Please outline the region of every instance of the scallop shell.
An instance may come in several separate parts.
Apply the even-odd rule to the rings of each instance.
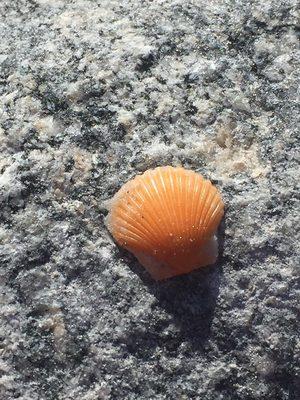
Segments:
[[[126,183],[115,195],[110,202],[109,213],[106,221],[108,229],[118,244],[133,253],[154,279],[160,280],[173,276],[187,273],[199,267],[215,263],[218,251],[215,235],[216,231],[224,212],[224,204],[218,191],[209,180],[205,180],[201,175],[192,171],[168,166],[149,170]]]

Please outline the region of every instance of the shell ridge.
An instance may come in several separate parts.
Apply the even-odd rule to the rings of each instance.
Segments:
[[[127,231],[129,232],[126,232],[126,236],[122,237],[122,246],[132,251],[131,249],[133,244],[134,245],[137,244],[140,251],[151,251],[151,245],[144,241],[142,247],[140,244],[141,237],[137,235],[134,235],[131,231]]]
[[[209,211],[208,207],[212,194],[211,190],[212,188],[211,182],[209,180],[208,182],[207,189],[205,198],[203,200],[203,205],[201,213],[200,224],[203,234],[203,238],[206,238],[208,233],[208,227],[206,223],[206,220],[207,214]]]
[[[192,226],[191,220],[192,220],[191,206],[193,203],[193,191],[191,190],[193,178],[193,174],[187,174],[188,186],[187,184],[186,193],[185,204],[186,214],[185,219],[186,217],[187,235],[189,240],[193,239]],[[191,199],[190,203],[189,201],[189,196]]]
[[[155,219],[152,218],[152,215],[147,212],[147,210],[142,207],[142,217],[143,223],[148,234],[147,236],[148,238],[152,237],[151,238],[155,244],[156,247],[159,247],[159,237],[158,237],[156,229],[157,229],[157,225]],[[143,201],[147,201],[147,199],[143,197],[141,197],[142,202]],[[140,196],[140,193],[137,193],[138,196]]]
[[[174,210],[172,198],[172,192],[171,188],[172,184],[169,172],[172,172],[171,168],[167,167],[160,167],[158,172],[158,176],[162,185],[164,189],[163,192],[163,196],[161,196],[161,201],[164,205],[164,209],[163,218],[162,218],[165,224],[165,243],[164,250],[168,250],[172,247],[173,243],[174,229]]]
[[[178,174],[178,181],[180,190],[179,191],[179,201],[180,219],[180,240],[182,237],[184,232],[183,232],[185,224],[184,223],[185,214],[184,210],[183,201],[182,202],[184,195],[184,187],[182,173]]]
[[[156,221],[155,214],[153,217],[151,213],[151,219],[150,216],[150,212],[149,214],[149,218],[151,221],[152,225],[156,227],[157,231],[162,238],[163,234],[161,227]],[[154,202],[150,192],[149,191],[145,182],[142,182],[142,186],[144,190],[148,197],[149,200],[153,202],[152,204],[154,212],[156,213],[156,207],[154,207]],[[148,211],[149,213],[149,210]]]
[[[133,226],[136,231],[139,230],[144,239],[146,239],[156,245],[158,245],[158,243],[155,236],[152,231],[151,239],[148,232],[149,230],[148,228],[140,224],[138,225],[144,227],[143,231],[139,228],[137,228],[137,219],[131,216],[129,212],[128,211],[127,206],[121,204],[119,207],[122,212],[121,214],[119,211],[117,215],[120,220],[119,226],[123,226],[122,221],[126,222],[126,224],[125,228],[129,229],[128,228],[128,225]],[[130,207],[130,212],[135,215],[138,216],[138,212],[135,211],[133,207]],[[142,208],[138,208],[141,210],[142,212]]]
[[[199,243],[200,243],[202,239],[201,238],[200,223],[201,211],[202,205],[203,191],[205,192],[206,179],[201,182],[201,187],[200,185],[199,190],[197,198],[197,203],[195,215],[195,226]]]
[[[164,220],[166,229],[165,230],[166,234],[167,246],[168,248],[171,244],[170,227],[170,222],[172,218],[169,207],[170,203],[170,198],[169,200],[167,188],[165,180],[163,173],[165,170],[165,168],[159,168],[158,171],[158,176],[160,180],[163,190],[163,196],[161,196],[161,204],[163,204],[164,211],[163,220]]]
[[[164,228],[165,234],[168,230],[168,227],[167,222],[165,216],[166,216],[165,209],[165,197],[160,194],[153,175],[152,175],[150,179],[151,184],[156,194],[156,199],[160,206],[161,210],[157,210],[158,221]],[[159,168],[157,171],[157,175],[160,176]]]
[[[199,192],[199,188],[202,183],[201,181],[196,174],[193,174],[192,196],[191,201],[191,214],[190,221],[191,237],[195,239],[196,234],[197,234],[195,222],[196,217],[196,213],[198,202],[196,202],[198,193]]]
[[[216,205],[216,198],[218,194],[216,190],[212,187],[208,196],[207,195],[206,203],[207,207],[206,208],[206,212],[204,216],[203,217],[203,224],[204,226],[208,226],[213,210]]]
[[[185,221],[184,223],[185,217],[185,206],[184,202],[185,194],[185,181],[183,178],[182,173],[178,174],[178,181],[180,189],[179,194],[179,200],[180,220],[180,233],[179,237],[180,241],[180,247],[182,247],[182,238],[184,237],[185,225]]]
[[[176,217],[175,205],[176,203],[175,190],[174,185],[173,174],[173,170],[171,169],[169,169],[169,175],[168,173],[169,178],[170,188],[170,195],[171,199],[170,204],[172,207],[173,223],[172,221],[173,227],[176,229],[173,229],[173,236],[177,236],[176,235],[178,231],[178,221]]]
[[[155,226],[157,231],[156,234],[157,236],[157,232],[162,239],[163,235],[164,237],[162,227],[160,223],[160,221],[158,221],[157,216],[160,215],[158,206],[159,206],[158,201],[158,199],[154,196],[153,195],[152,190],[149,190],[149,189],[144,183],[144,187],[148,196],[148,198],[152,201],[151,206],[152,204],[151,217],[151,223]],[[149,180],[146,184],[152,189],[152,177],[148,175]]]
[[[168,219],[169,223],[168,230],[168,245],[171,249],[172,248],[174,244],[174,240],[176,240],[176,233],[178,230],[177,225],[175,203],[174,199],[175,199],[174,183],[173,178],[173,170],[170,168],[165,168],[165,178],[168,185],[166,189],[166,196],[168,203]]]
[[[130,229],[126,228],[123,228],[122,231],[121,236],[122,234],[122,239],[120,238],[124,243],[125,244],[130,244],[131,241],[137,241],[137,239],[141,239],[141,236],[135,232]],[[144,247],[148,247],[150,246],[146,246]]]
[[[200,228],[203,226],[203,213],[205,209],[205,206],[207,197],[209,190],[210,185],[210,181],[206,180],[204,182],[203,189],[200,202],[200,207],[198,219],[198,225],[197,223],[199,234],[201,231],[201,237],[204,237],[205,233],[203,229]]]
[[[179,173],[177,174],[176,174],[175,178],[177,190],[177,206],[178,222],[179,228],[177,232],[177,239],[180,240],[181,240],[182,227],[182,218],[183,220],[182,211],[181,201],[182,195],[182,187],[181,174]]]
[[[221,204],[222,200],[220,198],[220,203],[216,208],[212,216],[212,222],[216,228],[215,230],[216,230],[223,216],[224,212],[224,207],[222,203]]]
[[[142,239],[146,240],[151,243],[154,244],[156,244],[154,240],[153,242],[148,236],[143,233],[137,228],[136,228],[131,224],[126,225],[120,224],[118,225],[118,229],[122,230],[122,236],[124,236],[124,232],[129,232],[138,236]]]
[[[147,218],[145,218],[142,205],[140,207],[138,202],[137,204],[136,202],[133,198],[133,203],[136,204],[139,209],[139,214],[138,212],[134,213],[139,216],[143,220],[143,224],[142,225],[144,228],[145,233],[150,233],[153,235],[154,232],[153,231],[151,228],[151,226],[148,221]],[[142,197],[141,200],[143,202],[146,200]],[[136,224],[136,221],[135,222]]]
[[[216,190],[212,185],[210,182],[209,192],[208,190],[208,192],[204,206],[204,208],[202,218],[202,225],[206,227],[206,231],[210,230],[211,225],[210,221],[211,209],[211,204],[217,191]]]
[[[213,197],[209,212],[209,219],[206,220],[207,225],[211,224],[211,225],[215,224],[215,216],[220,212],[222,212],[222,209],[220,205],[221,200],[219,195],[217,191],[215,191],[214,197]]]

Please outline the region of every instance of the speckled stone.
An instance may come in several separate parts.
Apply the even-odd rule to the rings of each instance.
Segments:
[[[141,400],[295,400],[300,398],[299,356],[300,351],[297,309],[299,301],[299,153],[299,61],[297,0],[270,0],[262,1],[228,0],[193,1],[185,0],[150,1],[126,0],[0,0],[0,281],[1,285],[0,354],[0,399],[7,400]],[[115,246],[104,225],[104,201],[112,196],[124,182],[151,167],[168,164],[193,169],[213,181],[221,191],[226,203],[226,214],[219,231],[220,255],[216,265],[160,283],[152,281],[133,256]]]

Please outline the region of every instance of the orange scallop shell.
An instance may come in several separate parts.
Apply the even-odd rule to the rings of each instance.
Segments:
[[[107,227],[118,244],[132,252],[153,277],[158,280],[165,279],[173,276],[187,273],[199,267],[212,264],[216,261],[218,249],[215,234],[224,212],[224,204],[218,191],[209,180],[205,180],[201,175],[192,171],[168,166],[155,168],[137,176],[122,187],[111,200],[107,220]]]

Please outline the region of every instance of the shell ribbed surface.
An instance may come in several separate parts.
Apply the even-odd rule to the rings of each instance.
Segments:
[[[151,258],[162,267],[166,266],[173,270],[175,275],[187,272],[201,263],[198,250],[207,244],[214,234],[223,215],[224,206],[218,190],[213,186],[209,180],[205,180],[200,174],[182,168],[164,167],[158,167],[134,178],[122,187],[112,200],[110,212],[108,216],[107,223],[109,229],[118,244],[132,252],[138,257],[142,255]]]

